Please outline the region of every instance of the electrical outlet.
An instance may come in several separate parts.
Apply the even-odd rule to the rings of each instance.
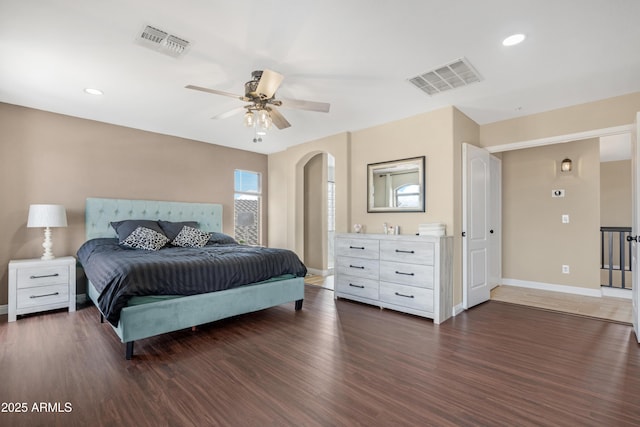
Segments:
[[[567,214],[563,214],[562,217],[562,223],[564,224],[568,224],[570,222],[569,217],[569,215]]]
[[[570,269],[569,265],[562,265],[562,273],[565,274],[570,274]]]

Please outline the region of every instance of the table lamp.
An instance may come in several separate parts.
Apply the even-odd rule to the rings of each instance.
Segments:
[[[29,213],[27,227],[31,228],[38,227],[44,227],[44,241],[42,245],[44,249],[44,252],[41,258],[43,260],[50,260],[55,258],[52,251],[51,227],[66,227],[67,225],[66,211],[63,205],[43,204],[32,204],[29,209]]]

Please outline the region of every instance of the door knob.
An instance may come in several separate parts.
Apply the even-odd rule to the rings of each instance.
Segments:
[[[634,241],[638,242],[638,236],[633,236],[629,235],[626,237],[626,241],[629,242]]]
[[[494,230],[492,229],[491,228],[489,232],[491,233],[489,234],[492,234],[494,233]]]

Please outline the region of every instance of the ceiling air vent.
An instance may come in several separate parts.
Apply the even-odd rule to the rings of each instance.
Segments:
[[[179,57],[185,53],[190,45],[190,42],[174,35],[168,33],[155,27],[147,25],[143,29],[139,35],[137,42],[142,45],[170,56],[173,57]]]
[[[438,68],[408,79],[410,83],[429,95],[433,95],[438,93],[447,91],[481,81],[480,76],[464,57]]]

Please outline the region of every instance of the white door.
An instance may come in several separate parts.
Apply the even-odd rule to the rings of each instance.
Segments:
[[[501,284],[502,277],[501,264],[502,255],[501,250],[502,235],[501,230],[501,215],[502,209],[501,198],[502,192],[501,185],[502,181],[501,170],[501,160],[494,155],[490,155],[490,188],[489,231],[489,243],[490,247],[489,252],[489,278],[490,290]]]
[[[637,340],[640,344],[640,332],[638,323],[640,307],[639,303],[640,287],[640,259],[638,252],[640,228],[640,196],[638,193],[640,190],[640,173],[638,169],[640,166],[640,132],[638,126],[640,126],[640,113],[637,113],[635,125],[631,140],[632,152],[632,209],[633,213],[632,222],[632,234],[636,239],[632,245],[632,287],[633,325]]]
[[[463,307],[467,309],[489,300],[491,287],[489,281],[489,241],[490,229],[489,225],[490,193],[490,155],[486,150],[464,143],[463,148],[463,166],[462,170],[463,202],[462,210],[463,214],[462,234],[463,248]]]

